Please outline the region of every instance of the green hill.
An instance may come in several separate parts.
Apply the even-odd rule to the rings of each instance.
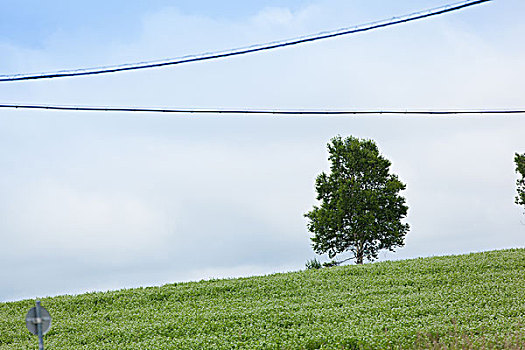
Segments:
[[[443,348],[467,348],[472,343],[472,348],[525,348],[525,333],[520,328],[525,322],[525,248],[456,256],[438,257],[312,270],[258,277],[173,284],[163,286],[70,296],[61,296],[41,299],[53,317],[52,328],[45,337],[46,349],[330,349]],[[24,315],[35,301],[0,303],[0,349],[37,349],[37,339],[25,329]]]

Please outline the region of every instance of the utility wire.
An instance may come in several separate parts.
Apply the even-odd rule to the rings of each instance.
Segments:
[[[313,35],[301,37],[284,41],[279,41],[256,45],[224,51],[199,54],[170,59],[126,64],[111,66],[59,71],[44,73],[18,74],[12,75],[0,75],[0,82],[6,82],[80,76],[94,75],[153,68],[176,65],[193,62],[211,60],[276,49],[341,36],[363,32],[409,22],[443,14],[459,10],[493,0],[468,0],[410,14],[385,20],[369,23],[348,28],[339,29],[334,31],[322,32]]]
[[[123,112],[156,113],[185,114],[230,114],[273,115],[308,115],[312,116],[331,115],[432,115],[487,115],[510,114],[525,114],[525,109],[468,109],[426,110],[364,110],[311,110],[299,109],[295,110],[281,109],[204,109],[200,108],[196,109],[172,108],[145,108],[123,107],[76,106],[56,105],[50,105],[0,104],[0,109],[21,109],[44,110],[78,111],[99,112]]]

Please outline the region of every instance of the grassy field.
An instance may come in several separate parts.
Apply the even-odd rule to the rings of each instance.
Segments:
[[[503,348],[525,349],[525,332],[520,329],[525,323],[525,249],[514,249],[457,256],[439,257],[312,270],[258,277],[173,284],[165,286],[71,296],[61,296],[41,299],[53,317],[53,326],[45,338],[46,349],[327,349]],[[34,300],[0,303],[0,349],[36,349],[38,340],[25,329],[24,317]]]

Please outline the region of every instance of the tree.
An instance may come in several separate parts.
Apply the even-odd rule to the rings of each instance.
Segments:
[[[364,259],[372,260],[377,259],[379,250],[386,249],[391,251],[404,245],[404,238],[409,230],[409,225],[400,222],[407,214],[408,208],[405,204],[405,199],[398,194],[407,187],[395,175],[389,173],[391,162],[381,155],[375,143],[371,140],[362,140],[351,136],[345,139],[338,136],[330,140],[328,147],[331,174],[321,173],[316,180],[315,186],[320,206],[314,206],[312,211],[305,214],[308,219],[308,230],[313,233],[312,246],[317,255],[327,253],[331,259],[343,252],[350,252],[353,256],[335,263],[339,264],[347,260],[354,259],[357,264],[362,264]]]
[[[516,153],[515,155],[516,171],[517,173],[521,174],[521,180],[520,177],[517,181],[517,191],[518,193],[515,199],[515,203],[519,205],[523,205],[525,208],[525,153],[520,155],[521,154]]]

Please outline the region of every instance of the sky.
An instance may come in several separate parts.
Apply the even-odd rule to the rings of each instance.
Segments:
[[[326,143],[336,135],[373,139],[407,188],[402,194],[410,207],[406,220],[411,227],[403,248],[380,254],[380,261],[525,247],[525,215],[514,202],[517,175],[513,161],[514,152],[525,152],[525,119],[524,115],[460,116],[358,116],[316,117],[221,115],[168,115],[12,110],[0,110],[0,301],[158,285],[174,282],[266,274],[300,270],[314,255],[303,215],[316,204],[314,184],[317,174],[328,169]],[[245,56],[164,68],[97,76],[21,82],[0,83],[0,103],[196,108],[346,109],[438,109],[525,108],[525,25],[522,20],[525,4],[522,0],[496,0],[458,12],[380,30]],[[448,4],[444,1],[386,0],[180,1],[28,1],[3,0],[0,5],[0,75],[91,67],[154,60],[233,48],[343,28]]]

